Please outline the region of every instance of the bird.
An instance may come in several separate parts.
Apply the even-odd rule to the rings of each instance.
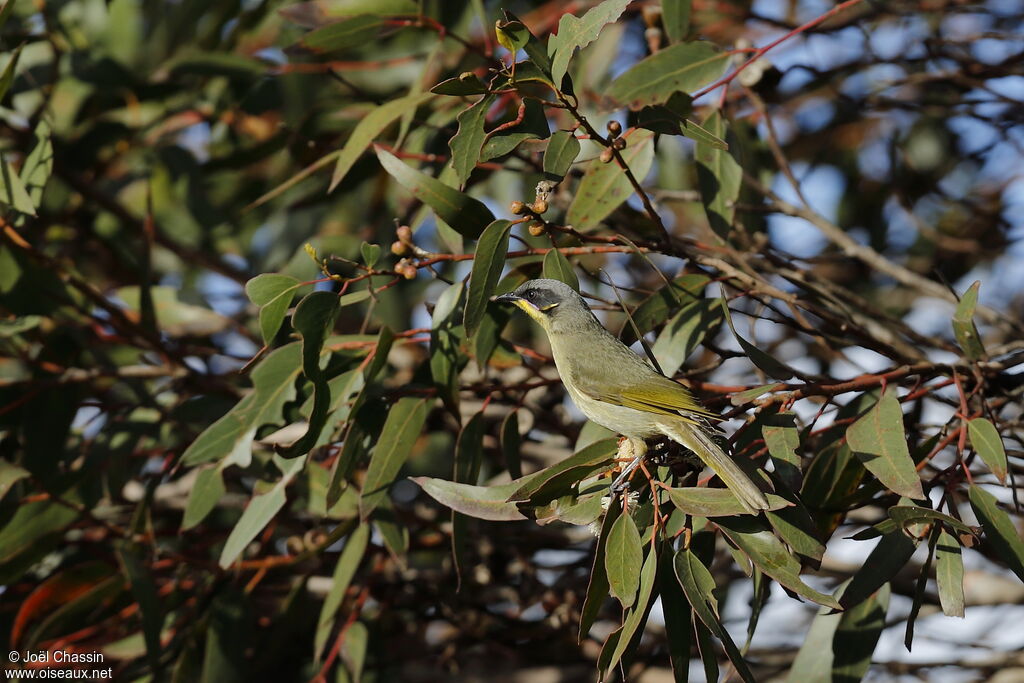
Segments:
[[[580,294],[566,283],[551,279],[535,279],[526,282],[511,292],[493,297],[492,301],[515,305],[541,326],[547,335],[557,371],[572,401],[588,419],[625,437],[634,457],[626,472],[631,472],[642,460],[647,450],[646,439],[665,436],[691,451],[713,470],[750,514],[770,508],[765,495],[740,467],[715,441],[710,421],[719,417],[702,407],[685,386],[662,374],[608,331],[598,320]]]

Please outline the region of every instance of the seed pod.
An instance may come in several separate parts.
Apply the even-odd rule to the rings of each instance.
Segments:
[[[535,214],[540,215],[544,214],[548,209],[548,204],[544,199],[540,199],[535,201],[532,205],[532,210]]]
[[[616,120],[612,120],[607,123],[607,128],[609,135],[613,138],[617,137],[621,132],[622,128],[620,123]]]
[[[395,255],[402,256],[408,252],[408,248],[406,244],[400,241],[394,241],[391,246],[391,252]]]
[[[609,148],[605,148],[601,153],[599,158],[602,163],[610,163],[614,157],[613,149]]]
[[[626,148],[627,144],[625,139],[620,137],[613,140],[612,145],[616,150],[621,150]]]
[[[412,231],[410,227],[406,225],[402,225],[397,228],[396,232],[397,238],[403,242],[410,242],[412,238]]]
[[[515,215],[522,215],[525,211],[526,208],[524,202],[516,200],[510,203],[510,211]]]
[[[533,236],[538,237],[544,234],[545,231],[544,224],[540,222],[532,222],[528,228],[528,232]]]

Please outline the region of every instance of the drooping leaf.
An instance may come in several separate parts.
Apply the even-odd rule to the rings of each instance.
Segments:
[[[767,418],[762,427],[762,434],[774,464],[775,472],[792,491],[799,491],[802,484],[803,478],[799,453],[800,443],[799,431],[797,427],[794,413],[780,413]]]
[[[386,23],[386,17],[370,14],[360,14],[327,25],[310,32],[304,36],[299,42],[305,48],[319,54],[327,54],[341,50],[348,50],[373,41],[377,38],[378,32]]]
[[[875,648],[885,624],[891,591],[887,582],[873,595],[844,612],[836,612],[826,607],[819,610],[790,670],[787,680],[791,683],[811,683],[841,681],[852,683],[862,679],[871,663]],[[836,593],[837,597],[842,597],[847,584],[843,584]]]
[[[658,553],[656,549],[651,549],[639,572],[639,585],[635,602],[625,618],[621,632],[607,661],[602,663],[601,670],[607,672],[612,670],[619,662],[636,635],[641,632],[648,613],[655,585],[655,579],[658,574]],[[628,515],[622,515],[615,523],[631,517]]]
[[[950,528],[965,534],[974,534],[975,530],[962,522],[950,516],[929,508],[907,505],[898,505],[889,508],[888,513],[890,518],[896,523],[898,527],[904,529],[913,524],[934,521],[940,521]]]
[[[337,612],[364,556],[368,545],[370,534],[370,524],[362,523],[356,527],[348,537],[337,561],[332,577],[331,587],[327,594],[321,607],[314,639],[314,660],[320,661],[329,636],[334,626]]]
[[[590,229],[606,218],[633,194],[633,188],[622,168],[615,162],[604,163],[595,157],[588,165],[586,173],[577,188],[575,196],[566,216],[565,222],[581,230]],[[653,132],[637,128],[624,137],[628,144],[621,154],[637,181],[642,183],[650,170],[654,159]]]
[[[274,273],[264,273],[249,280],[245,286],[246,294],[252,303],[260,307],[259,318],[259,326],[264,343],[269,345],[279,330],[295,292],[302,285],[297,279],[290,276]]]
[[[601,608],[604,602],[608,597],[610,588],[605,566],[605,560],[607,553],[607,542],[612,528],[622,514],[621,501],[619,497],[613,497],[602,521],[587,589],[580,615],[580,625],[578,633],[578,642],[582,642],[588,635],[599,614]]]
[[[556,35],[551,36],[548,42],[548,54],[551,59],[551,71],[554,84],[559,88],[568,68],[569,62],[576,49],[585,47],[595,40],[604,26],[617,20],[631,0],[605,0],[598,5],[589,10],[581,18],[567,13],[561,17]]]
[[[803,582],[800,577],[801,564],[767,526],[757,518],[746,516],[715,519],[716,523],[733,543],[737,545],[752,562],[762,571],[790,590],[818,604],[838,609],[839,605],[832,596],[818,592]]]
[[[512,223],[506,220],[497,220],[486,227],[478,242],[473,262],[473,268],[471,273],[464,316],[464,323],[467,335],[473,336],[483,317],[486,308],[497,284],[500,279],[505,263]]]
[[[652,351],[665,375],[670,376],[676,373],[690,355],[700,344],[722,321],[722,312],[715,299],[701,299],[686,305],[668,321],[652,347]]]
[[[1024,582],[1024,542],[1009,516],[999,508],[995,496],[976,485],[971,485],[968,494],[971,506],[985,532],[985,540],[996,552],[1009,568]]]
[[[677,43],[685,39],[689,32],[691,11],[691,0],[662,0],[662,25],[670,42]]]
[[[376,147],[375,151],[384,169],[418,199],[431,207],[438,217],[465,237],[476,239],[494,219],[493,215],[483,203],[455,189],[432,177],[412,168],[383,148]]]
[[[665,321],[679,309],[703,300],[703,292],[710,279],[706,276],[699,274],[687,274],[676,278],[643,301],[632,312],[632,318],[641,334],[646,334]],[[636,341],[636,335],[627,320],[620,331],[619,336],[623,344],[630,345]]]
[[[555,132],[551,137],[546,148],[543,160],[543,169],[548,178],[559,181],[566,175],[579,154],[581,146],[573,131],[560,130]]]
[[[687,549],[682,549],[676,553],[673,564],[677,578],[694,612],[700,620],[722,643],[726,653],[741,678],[747,683],[754,683],[754,677],[731,637],[721,621],[718,610],[718,601],[714,594],[716,587],[713,577],[707,568],[693,552]],[[705,649],[701,647],[702,657]]]
[[[661,599],[665,625],[665,631],[670,663],[675,681],[685,683],[688,677],[692,637],[691,608],[676,577],[672,560],[674,552],[668,544],[662,544],[662,556],[659,560],[657,583],[657,591]]]
[[[0,203],[5,204],[22,213],[32,216],[36,215],[34,203],[23,182],[14,169],[4,158],[0,153]]]
[[[764,372],[770,377],[778,379],[786,379],[792,377],[795,372],[784,363],[758,348],[753,344],[738,334],[732,320],[726,297],[721,297],[719,301],[727,323],[737,341],[752,363]]]
[[[1005,484],[1008,466],[1006,452],[1002,440],[996,427],[987,418],[976,418],[968,421],[968,428],[971,444],[984,462],[1001,483]]]
[[[544,278],[555,279],[571,286],[574,290],[579,291],[579,282],[571,264],[562,252],[555,248],[551,248],[544,257],[542,271]]]
[[[730,490],[723,488],[688,487],[686,488],[671,488],[666,490],[673,505],[678,509],[687,514],[703,517],[722,517],[749,514],[749,510],[740,502]],[[773,494],[766,494],[770,510],[776,510],[784,508],[792,504],[781,497]]]
[[[615,522],[610,531],[604,558],[606,572],[612,596],[618,599],[625,609],[633,605],[640,583],[641,566],[643,561],[643,547],[638,528],[630,514],[623,514]]]
[[[401,469],[422,429],[430,408],[430,400],[411,397],[400,398],[392,407],[373,452],[363,485],[359,508],[361,518],[366,519],[383,498],[387,496],[388,490]]]
[[[567,477],[566,481],[579,481],[598,468],[610,463],[617,450],[617,440],[609,438],[591,443],[571,456],[545,469],[522,478],[520,485],[507,499],[511,502],[528,501],[551,482]]]
[[[547,48],[537,37],[533,35],[521,20],[508,10],[502,9],[505,22],[504,29],[521,37],[525,31],[526,41],[522,48],[530,61],[516,66],[518,71],[526,64],[533,64],[544,74],[550,78],[552,69],[552,65]]]
[[[10,490],[17,482],[30,476],[29,471],[4,459],[0,459],[0,500],[2,500]]]
[[[485,132],[484,128],[486,116],[494,100],[494,95],[486,95],[457,116],[458,130],[449,143],[451,154],[451,163],[456,173],[459,185],[463,186],[469,178],[479,159],[481,150],[485,141]]]
[[[975,360],[984,357],[985,353],[977,327],[973,319],[977,303],[981,281],[975,281],[965,292],[957,306],[952,321],[953,330],[957,341],[966,356]]]
[[[546,139],[550,134],[550,127],[543,107],[538,100],[532,98],[523,101],[521,105],[522,109],[515,114],[518,119],[521,112],[521,121],[510,128],[505,128],[489,136],[483,146],[480,153],[480,161],[485,162],[510,153],[521,143],[527,140],[538,139]]]
[[[222,468],[215,465],[208,465],[200,469],[189,494],[181,526],[182,531],[190,529],[202,522],[213,509],[226,492],[226,488],[223,478]]]
[[[870,410],[847,430],[847,441],[857,458],[888,488],[894,492],[915,500],[920,500],[925,497],[919,476],[909,452],[904,432],[903,415],[900,403],[893,392],[886,392]]]
[[[963,617],[965,613],[964,606],[964,568],[960,544],[953,535],[943,529],[940,531],[935,551],[935,569],[937,588],[943,613],[948,616]]]
[[[710,227],[719,238],[724,240],[731,230],[735,211],[735,203],[738,199],[742,181],[742,170],[731,150],[723,149],[719,145],[698,140],[695,155],[697,163],[698,180],[702,199]],[[703,128],[714,137],[722,140],[726,139],[728,129],[726,120],[717,109],[703,123]]]
[[[645,105],[662,103],[678,92],[688,93],[696,90],[720,77],[728,64],[730,56],[727,52],[718,51],[710,42],[697,41],[672,45],[640,61],[612,82],[607,94],[619,103],[635,108]]]
[[[22,43],[10,53],[6,64],[4,70],[0,76],[0,99],[3,99],[13,82],[15,72],[24,44]],[[9,9],[13,8],[14,3],[12,0],[8,0],[5,4],[2,11],[4,15],[7,15]]]
[[[274,462],[281,474],[280,479],[266,492],[254,495],[226,540],[219,559],[219,565],[226,569],[238,558],[248,545],[284,506],[287,500],[285,490],[289,483],[305,464],[305,456],[288,460],[276,456]]]
[[[320,363],[325,341],[332,330],[335,321],[340,311],[339,300],[335,293],[326,291],[315,291],[306,296],[297,306],[292,321],[293,327],[302,335],[302,356],[303,374],[314,385],[314,404],[310,414],[308,427],[306,433],[290,446],[277,448],[278,455],[287,458],[294,458],[304,454],[314,447],[327,421],[331,402],[330,389]]]
[[[483,457],[483,442],[484,432],[483,411],[474,414],[460,430],[456,445],[453,469],[453,479],[456,484],[475,485],[478,480]],[[465,573],[465,549],[468,533],[466,517],[453,509],[451,514],[452,526],[451,536],[454,565],[457,577],[457,586],[461,587],[462,578]]]
[[[852,578],[839,597],[840,604],[847,610],[866,600],[894,577],[898,571],[904,567],[914,552],[917,546],[916,542],[908,537],[901,531],[898,530],[884,535]]]
[[[434,94],[453,96],[469,96],[483,94],[487,93],[489,88],[486,83],[475,74],[471,72],[465,72],[457,77],[445,80],[431,88],[430,92]]]
[[[520,453],[521,440],[519,430],[518,412],[513,409],[502,422],[500,434],[500,446],[506,468],[509,474],[514,479],[519,479],[522,475]]]
[[[54,160],[54,154],[50,126],[46,119],[42,117],[33,132],[34,144],[31,151],[25,159],[20,172],[20,178],[28,193],[34,206],[38,208],[40,205],[44,189],[52,172]]]
[[[503,485],[487,486],[478,486],[426,477],[412,477],[411,480],[418,484],[426,493],[440,503],[458,512],[475,518],[493,521],[512,521],[526,519],[515,503],[507,502],[507,498],[520,484],[515,481]]]

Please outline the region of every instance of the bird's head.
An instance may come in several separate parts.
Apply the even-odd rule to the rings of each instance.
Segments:
[[[596,321],[588,306],[579,294],[569,286],[562,282],[550,279],[534,279],[526,282],[512,292],[494,297],[495,302],[515,304],[549,332],[567,326],[584,326]]]

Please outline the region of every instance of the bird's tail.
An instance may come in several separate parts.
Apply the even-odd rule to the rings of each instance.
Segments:
[[[759,510],[768,509],[769,503],[762,492],[740,467],[715,441],[700,425],[681,421],[659,423],[660,430],[667,436],[693,452],[709,467],[715,472],[738,499],[752,514],[757,514]]]

